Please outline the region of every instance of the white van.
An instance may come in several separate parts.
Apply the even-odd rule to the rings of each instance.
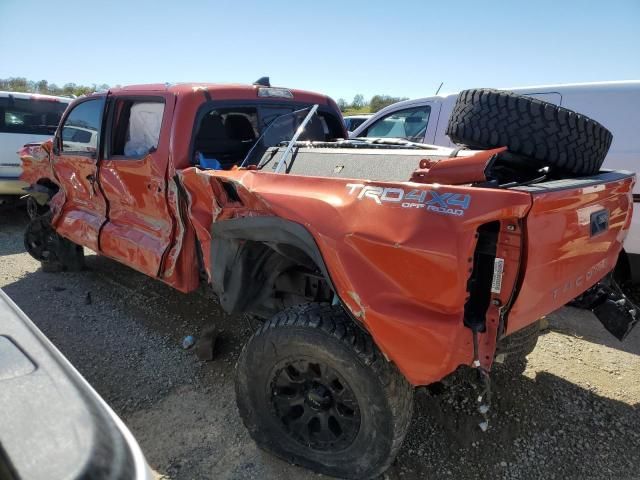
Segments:
[[[44,141],[54,135],[61,117],[67,106],[73,100],[69,98],[36,94],[0,91],[0,203],[15,200],[25,193],[23,189],[27,184],[19,180],[22,171],[20,159],[16,153],[27,143]]]
[[[640,172],[640,81],[624,81],[577,84],[553,85],[503,89],[538,98],[584,114],[598,121],[613,133],[613,141],[602,168]],[[416,142],[446,146],[453,146],[445,131],[458,94],[444,95],[400,102],[382,109],[351,133],[350,137],[402,138]],[[634,214],[632,224],[619,265],[624,275],[629,272],[634,282],[640,282],[640,214]],[[634,188],[634,203],[640,202],[640,180]]]

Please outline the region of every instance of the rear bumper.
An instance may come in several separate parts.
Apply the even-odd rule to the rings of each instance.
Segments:
[[[623,341],[628,335],[637,323],[640,315],[639,309],[624,293],[611,274],[609,275],[572,302],[573,306],[582,307],[591,310],[607,330],[619,340]]]

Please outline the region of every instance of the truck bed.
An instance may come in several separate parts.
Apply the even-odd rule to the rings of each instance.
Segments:
[[[408,181],[413,173],[418,167],[420,160],[426,157],[448,157],[452,150],[445,148],[408,148],[399,146],[385,145],[371,146],[367,148],[358,148],[348,147],[344,143],[342,147],[312,146],[295,147],[291,158],[287,163],[288,174],[308,176],[362,179],[376,181],[399,182]],[[267,150],[262,160],[265,164],[264,171],[274,171],[285,147],[272,147]],[[460,154],[466,156],[476,152],[465,151]]]

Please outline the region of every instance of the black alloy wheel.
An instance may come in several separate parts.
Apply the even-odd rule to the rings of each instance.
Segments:
[[[360,408],[353,391],[335,370],[321,363],[308,360],[286,361],[284,366],[276,370],[271,386],[271,393],[273,412],[282,423],[285,432],[302,444],[317,450],[340,450],[349,446],[355,438],[360,428]]]
[[[288,461],[334,477],[357,479],[375,478],[385,471],[394,460],[405,436],[413,412],[413,388],[393,364],[384,357],[366,331],[347,315],[343,307],[320,303],[311,303],[287,308],[264,323],[248,342],[240,355],[236,369],[236,400],[240,415],[251,436],[259,447]]]

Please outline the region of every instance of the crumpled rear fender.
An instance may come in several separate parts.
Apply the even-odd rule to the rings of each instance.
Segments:
[[[519,232],[507,229],[508,225],[518,225],[530,207],[531,201],[529,194],[514,191],[411,183],[390,183],[343,179],[279,175],[247,170],[211,172],[190,169],[180,172],[180,178],[189,196],[189,216],[206,258],[211,240],[210,229],[212,222],[247,216],[272,215],[302,225],[313,236],[337,294],[354,319],[364,325],[385,355],[392,360],[414,386],[439,380],[462,364],[471,364],[473,352],[471,330],[463,325],[464,309],[467,298],[467,282],[471,273],[479,225],[499,220],[501,233],[496,256],[505,255],[504,269],[512,285],[496,294],[487,314],[492,323],[479,338],[483,364],[491,365],[498,330],[500,305],[508,305],[516,279],[520,250],[517,244],[507,252]]]

